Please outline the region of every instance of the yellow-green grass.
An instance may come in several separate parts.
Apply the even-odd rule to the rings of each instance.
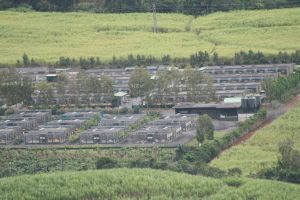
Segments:
[[[4,11],[0,12],[0,63],[15,63],[25,52],[31,57],[48,62],[56,62],[60,56],[66,56],[74,58],[93,56],[98,56],[105,61],[111,60],[112,56],[125,57],[129,54],[137,54],[152,55],[158,57],[168,54],[174,57],[189,57],[189,55],[198,51],[218,52],[220,55],[230,57],[237,51],[250,49],[267,53],[276,53],[280,51],[292,51],[300,49],[300,8],[287,9],[254,11],[237,11],[226,13],[217,13],[196,18],[180,14],[158,14],[158,25],[162,32],[155,34],[151,33],[152,25],[152,13],[112,14],[72,13],[60,13],[20,12]]]
[[[24,176],[0,179],[0,190],[1,192],[0,199],[13,200],[17,199],[19,200],[28,199],[32,200],[39,199],[47,200],[68,199],[76,200],[77,199],[173,199],[261,199],[265,200],[288,199],[294,200],[300,196],[300,186],[287,183],[283,183],[274,181],[248,179],[242,178],[213,179],[200,176],[195,176],[173,172],[145,169],[110,169],[110,170],[75,172],[68,172],[52,174],[44,174],[29,176]],[[238,186],[233,188],[232,184]]]
[[[243,172],[245,174],[255,173],[264,168],[269,167],[275,166],[279,156],[278,149],[278,143],[288,137],[292,139],[295,144],[295,148],[300,149],[300,103],[295,108],[276,120],[271,124],[258,131],[254,136],[247,141],[240,145],[234,147],[224,152],[219,158],[214,160],[210,165],[223,169],[227,169],[236,167],[240,168]]]

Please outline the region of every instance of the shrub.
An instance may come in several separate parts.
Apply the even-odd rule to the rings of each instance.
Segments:
[[[128,108],[126,107],[124,107],[120,109],[119,113],[122,114],[127,114],[128,112]]]
[[[232,169],[228,169],[228,175],[231,176],[239,176],[237,177],[241,176],[242,172],[240,168],[230,168]]]
[[[242,179],[234,177],[228,177],[230,178],[225,178],[224,180],[225,184],[229,185],[227,186],[235,187],[239,187],[244,184],[244,181]]]
[[[118,162],[115,160],[108,157],[104,157],[100,158],[96,161],[95,166],[96,164],[96,169],[101,169],[114,168],[119,167]]]
[[[69,138],[69,142],[71,143],[75,143],[79,141],[80,140],[80,136],[77,134],[72,134],[74,135],[70,135]]]

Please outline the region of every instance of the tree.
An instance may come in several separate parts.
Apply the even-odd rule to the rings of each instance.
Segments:
[[[91,77],[90,75],[86,81],[86,90],[89,94],[90,93],[96,94],[101,93],[101,82],[96,76],[92,75]]]
[[[132,97],[142,97],[149,96],[151,91],[153,88],[153,84],[149,73],[146,69],[141,67],[137,67],[132,74],[129,81],[129,85],[130,93]]]
[[[77,75],[77,83],[76,83],[78,87],[77,86],[78,92],[79,93],[86,93],[87,83],[88,76],[84,70],[81,70]]]
[[[155,82],[155,100],[159,102],[161,105],[163,102],[163,96],[168,94],[168,90],[170,83],[168,80],[168,71],[158,71],[157,74],[157,78]]]
[[[103,158],[99,158],[95,164],[96,165],[96,169],[101,169],[114,168],[118,167],[118,163],[117,161],[112,159],[108,157],[101,157]]]
[[[288,138],[279,143],[279,151],[281,156],[278,161],[278,165],[280,168],[287,169],[294,171],[296,171],[300,170],[300,162],[299,157],[300,159],[300,153],[298,150],[294,150],[294,143],[292,139]]]
[[[197,128],[196,137],[199,143],[203,143],[205,139],[205,138],[209,140],[213,140],[214,138],[214,126],[212,122],[212,120],[206,113],[205,115],[200,115],[197,121]]]
[[[263,89],[264,90],[267,97],[270,101],[274,99],[274,95],[275,83],[274,79],[270,78],[266,78],[266,80],[265,78],[261,84]]]
[[[22,102],[26,105],[29,105],[32,101],[31,94],[32,96],[33,90],[32,80],[28,77],[19,75],[14,68],[12,68],[7,71],[4,71],[0,72],[0,97],[4,100],[7,105],[13,105]]]
[[[201,87],[200,91],[201,91],[200,97],[200,101],[208,103],[216,100],[217,99],[216,94],[216,90],[213,85],[213,80],[210,76],[206,75],[203,79],[202,89]]]
[[[199,71],[194,69],[189,66],[185,68],[184,72],[184,76],[187,93],[187,95],[188,101],[199,102],[200,100],[201,87],[201,83],[203,79],[203,74]]]
[[[37,89],[39,92],[38,97],[40,104],[45,105],[50,105],[52,104],[52,100],[54,96],[53,89],[53,87],[51,83],[48,83],[44,81],[39,83],[38,82]]]
[[[24,66],[29,66],[30,65],[30,61],[28,55],[25,53],[24,52],[22,59],[23,57],[23,62]]]
[[[62,73],[57,76],[57,81],[55,85],[56,89],[58,94],[63,95],[65,94],[65,87],[68,83],[68,78],[66,74]]]
[[[101,76],[100,79],[102,93],[108,96],[112,96],[113,94],[113,82],[111,78],[107,76]]]

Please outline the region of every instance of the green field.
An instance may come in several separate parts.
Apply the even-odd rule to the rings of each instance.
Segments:
[[[56,62],[60,56],[66,56],[74,58],[93,56],[99,56],[102,61],[112,60],[113,55],[125,57],[129,54],[137,54],[152,55],[158,57],[168,54],[174,57],[187,57],[196,51],[205,50],[210,53],[217,52],[223,56],[232,56],[237,51],[250,49],[267,53],[276,53],[280,51],[292,51],[300,49],[300,8],[287,9],[252,11],[236,11],[228,13],[217,13],[195,18],[180,14],[158,14],[158,24],[160,33],[155,34],[151,33],[152,25],[152,13],[136,14],[102,14],[80,13],[50,13],[28,12],[27,13],[7,11],[0,12],[0,63],[15,63],[25,52],[32,58],[49,62]]]
[[[223,169],[227,169],[235,167],[239,167],[245,174],[255,173],[264,168],[269,167],[276,165],[276,162],[279,155],[278,148],[278,143],[283,140],[287,137],[291,138],[295,144],[295,148],[300,149],[300,125],[299,121],[300,117],[300,102],[298,105],[290,111],[281,117],[276,120],[271,124],[258,131],[251,139],[240,145],[233,147],[226,151],[221,155],[219,159],[214,160],[210,165]]]
[[[72,200],[79,199],[177,199],[252,199],[274,200],[278,199],[295,200],[300,196],[300,186],[281,182],[240,178],[235,178],[215,179],[199,176],[195,176],[173,172],[145,169],[112,169],[108,170],[77,172],[69,172],[50,174],[44,174],[29,176],[24,176],[0,179],[0,199],[12,200],[19,199],[17,200],[28,199],[33,200],[38,199],[49,200],[68,199]]]

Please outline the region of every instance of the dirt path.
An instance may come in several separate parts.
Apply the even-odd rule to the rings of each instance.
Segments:
[[[263,123],[259,126],[238,139],[225,149],[215,158],[212,161],[219,158],[223,153],[225,151],[229,149],[234,146],[239,145],[244,142],[251,138],[252,136],[256,134],[257,131],[272,123],[273,121],[293,108],[296,106],[299,100],[300,95],[298,95],[286,103],[284,104],[279,108],[275,110],[268,110],[268,114],[267,117]]]

